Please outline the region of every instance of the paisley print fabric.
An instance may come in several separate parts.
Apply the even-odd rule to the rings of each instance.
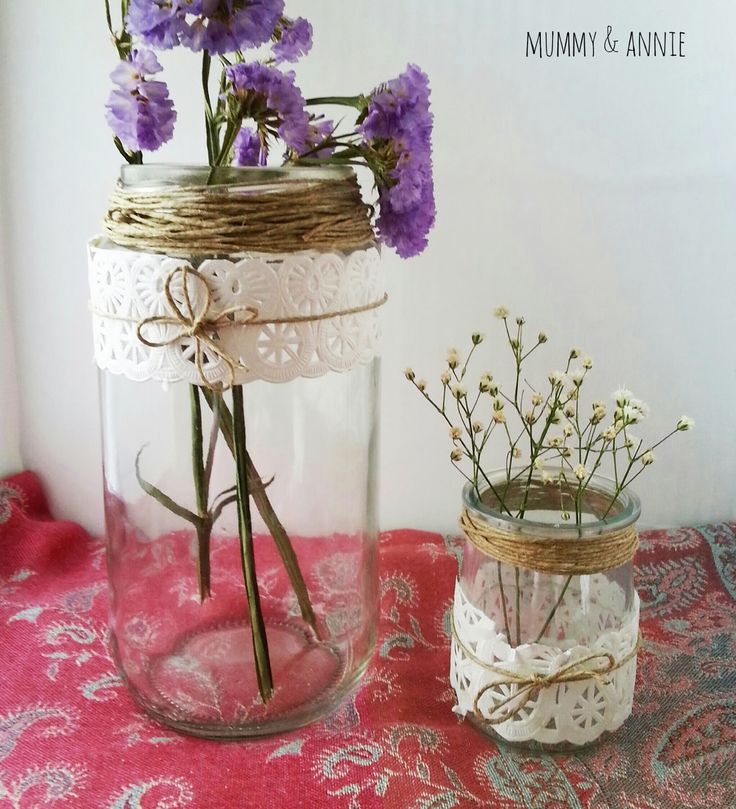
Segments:
[[[237,743],[214,743],[181,736],[147,719],[135,708],[108,655],[104,547],[74,524],[51,520],[38,479],[28,472],[0,482],[0,646],[3,655],[0,682],[0,809],[48,807],[83,809],[147,809],[275,807],[438,809],[468,807],[575,809],[719,809],[736,805],[736,526],[727,524],[646,533],[637,560],[644,641],[640,656],[634,714],[619,733],[590,750],[572,755],[535,755],[496,745],[451,713],[454,696],[448,683],[449,612],[461,540],[410,530],[386,532],[381,537],[381,617],[375,657],[358,691],[334,714],[317,724],[281,737]]]

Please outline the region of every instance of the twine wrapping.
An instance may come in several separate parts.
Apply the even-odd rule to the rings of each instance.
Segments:
[[[522,674],[482,661],[460,640],[455,624],[454,619],[451,623],[452,636],[464,654],[485,670],[501,678],[485,685],[475,694],[472,712],[476,717],[491,725],[500,724],[512,718],[523,710],[527,703],[537,697],[541,690],[566,683],[593,680],[603,683],[607,682],[610,675],[636,657],[641,641],[641,634],[637,638],[637,642],[629,652],[618,660],[608,651],[592,652],[584,657],[561,666],[557,671],[544,674],[533,672]],[[487,691],[503,686],[515,686],[519,686],[516,690],[495,704],[487,715],[482,713],[479,708],[479,701]]]
[[[236,368],[246,368],[243,364],[228,353],[219,340],[218,332],[224,329],[272,324],[314,322],[369,311],[384,305],[388,299],[388,295],[367,304],[331,312],[275,318],[260,318],[257,308],[250,306],[236,306],[225,309],[212,319],[207,317],[212,301],[212,293],[204,276],[194,268],[184,265],[172,270],[166,277],[163,290],[171,314],[150,316],[139,320],[129,317],[92,309],[93,314],[100,318],[136,323],[136,334],[141,343],[152,348],[161,348],[175,343],[183,337],[193,337],[195,345],[195,364],[203,385],[208,388],[221,390],[223,386],[219,383],[212,385],[207,378],[203,361],[204,348],[225,362],[228,369],[228,388],[234,384]],[[146,327],[152,325],[175,327],[176,332],[163,339],[148,339],[144,334]],[[189,289],[189,279],[201,285],[203,293],[199,307],[195,309]],[[176,300],[171,287],[178,274],[181,274],[183,306]]]
[[[116,244],[137,249],[196,255],[230,255],[247,251],[284,253],[308,249],[321,250],[350,250],[371,245],[376,240],[370,222],[371,210],[362,199],[357,179],[353,176],[336,179],[299,179],[251,187],[240,185],[199,185],[150,189],[116,188],[111,195],[104,225],[105,234]]]
[[[460,517],[460,525],[467,539],[483,553],[502,563],[545,573],[564,575],[583,575],[597,573],[623,565],[634,557],[639,544],[637,531],[634,525],[619,530],[579,539],[556,539],[552,536],[542,537],[523,536],[498,529],[484,522],[474,521],[466,508]]]

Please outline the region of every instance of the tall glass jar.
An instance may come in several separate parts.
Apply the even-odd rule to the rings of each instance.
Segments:
[[[576,487],[563,483],[543,483],[542,471],[533,478],[527,493],[526,480],[517,479],[508,485],[506,470],[489,477],[490,486],[479,495],[469,483],[463,491],[463,523],[467,538],[454,598],[451,680],[458,702],[456,711],[494,739],[534,749],[565,750],[586,745],[619,728],[632,711],[638,641],[639,599],[634,588],[632,557],[637,545],[635,525],[640,513],[639,499],[628,489],[616,495],[613,482],[595,475],[587,487],[578,524],[561,519],[561,503],[573,501]],[[513,517],[522,508],[524,519]]]
[[[197,255],[120,245],[100,237],[90,245],[90,278],[96,355],[100,376],[112,645],[119,669],[136,701],[151,716],[182,731],[211,738],[235,738],[277,733],[303,725],[334,709],[360,679],[372,655],[377,625],[376,467],[378,434],[379,336],[378,305],[384,295],[377,250],[371,243],[350,249],[307,249],[282,253],[242,250],[229,254]],[[228,192],[271,196],[295,179],[316,183],[346,176],[344,170],[243,170],[227,172]],[[144,190],[206,183],[209,170],[136,167],[123,174],[123,185]]]

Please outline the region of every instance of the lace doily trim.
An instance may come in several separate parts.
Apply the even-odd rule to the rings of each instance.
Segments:
[[[384,286],[378,249],[370,248],[349,253],[308,251],[284,255],[263,253],[204,260],[195,269],[206,279],[212,295],[212,316],[234,307],[252,307],[259,312],[259,324],[223,330],[218,336],[225,351],[245,366],[236,370],[234,383],[241,384],[260,379],[271,382],[286,382],[299,377],[316,377],[331,371],[340,372],[373,360],[380,352],[380,314],[378,308],[319,320],[275,324],[263,321],[321,315],[365,306],[383,298]],[[197,385],[203,383],[196,366],[194,338],[183,336],[163,347],[147,347],[137,338],[136,324],[145,319],[168,315],[164,284],[171,272],[182,265],[193,266],[184,259],[121,248],[100,237],[89,244],[89,277],[96,363],[99,367],[134,380],[184,381]],[[228,382],[229,369],[221,357],[205,352],[203,363],[208,383]],[[194,297],[198,290],[189,288]]]

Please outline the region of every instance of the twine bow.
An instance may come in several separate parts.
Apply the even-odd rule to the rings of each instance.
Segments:
[[[217,329],[223,326],[231,326],[237,323],[245,325],[257,319],[259,310],[250,306],[236,306],[223,310],[215,319],[208,319],[207,314],[212,302],[212,293],[204,276],[193,268],[184,265],[169,272],[164,284],[164,292],[171,314],[146,317],[137,324],[136,331],[137,337],[144,345],[154,348],[164,347],[175,343],[183,337],[193,337],[195,353],[194,358],[196,367],[204,385],[211,389],[215,387],[207,379],[203,363],[203,354],[206,349],[225,363],[228,370],[228,388],[234,384],[236,367],[246,367],[239,361],[234,359],[223,347],[217,338]],[[150,340],[144,336],[143,331],[148,325],[159,325],[179,327],[172,336],[161,340]],[[202,302],[199,307],[195,309],[190,295],[188,282],[190,277],[197,280],[203,291]],[[178,273],[182,275],[182,292],[184,307],[180,306],[172,293],[172,284]],[[246,314],[245,320],[233,319],[236,314]]]
[[[641,639],[639,634],[636,644],[625,656],[618,660],[609,652],[594,652],[584,657],[567,663],[554,672],[543,674],[538,672],[518,673],[482,661],[461,641],[453,620],[451,626],[453,638],[465,655],[486,671],[497,675],[502,678],[482,687],[475,696],[473,704],[473,713],[479,718],[491,725],[500,724],[512,718],[522,711],[529,701],[534,700],[542,690],[565,683],[592,680],[603,683],[607,682],[611,674],[625,665],[637,655]],[[493,705],[489,713],[485,714],[479,709],[479,702],[486,692],[504,686],[519,686],[515,691]]]

